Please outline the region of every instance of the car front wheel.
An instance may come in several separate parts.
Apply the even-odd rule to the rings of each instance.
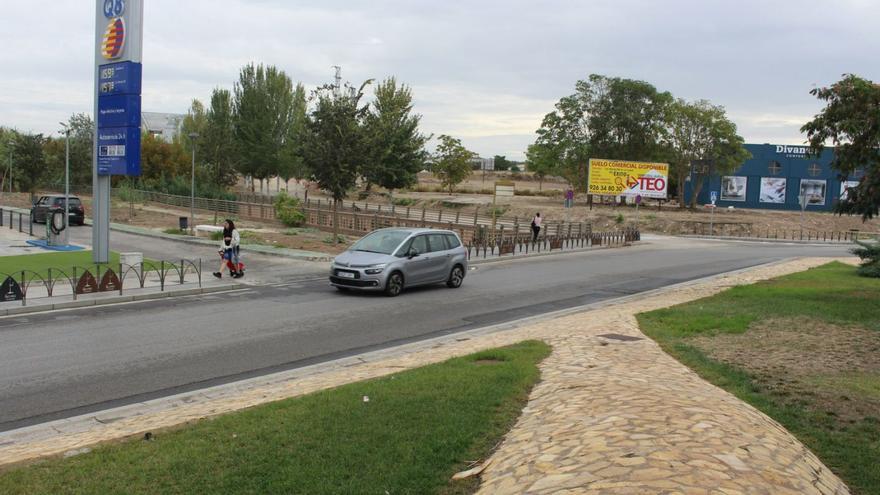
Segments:
[[[463,281],[464,276],[464,272],[461,266],[457,266],[453,267],[453,268],[447,281],[447,286],[450,288],[456,288],[460,287]]]
[[[394,297],[398,295],[402,292],[404,286],[404,282],[403,277],[399,272],[393,272],[389,277],[386,283],[385,294],[390,297]]]

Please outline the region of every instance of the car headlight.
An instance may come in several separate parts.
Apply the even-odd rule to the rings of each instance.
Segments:
[[[369,275],[373,275],[381,273],[385,268],[388,265],[384,264],[378,264],[370,267],[365,270],[365,273]]]

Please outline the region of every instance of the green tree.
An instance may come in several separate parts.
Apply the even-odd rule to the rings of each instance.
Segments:
[[[307,121],[304,134],[304,161],[310,175],[310,179],[316,182],[320,188],[330,194],[334,201],[334,243],[338,243],[338,204],[354,186],[361,170],[367,148],[362,122],[368,110],[368,106],[360,106],[364,87],[372,81],[367,81],[356,91],[345,91],[338,93],[330,86],[325,86],[316,90],[314,96],[316,104]]]
[[[800,129],[806,133],[812,154],[819,155],[827,144],[834,145],[834,156],[831,166],[840,171],[844,181],[861,170],[865,172],[856,187],[849,190],[846,199],[839,202],[834,209],[841,214],[859,214],[866,220],[878,215],[880,207],[880,85],[852,74],[845,74],[841,80],[828,87],[813,89],[810,93],[826,104],[824,109]]]
[[[539,191],[542,190],[542,186],[543,182],[548,175],[554,175],[558,173],[560,159],[559,154],[557,149],[551,145],[546,143],[536,143],[529,146],[526,153],[527,163],[527,168],[539,181]]]
[[[141,139],[141,180],[150,183],[157,184],[178,176],[188,177],[190,173],[191,161],[190,155],[186,151],[181,142],[168,142],[148,132],[144,132]]]
[[[19,134],[13,129],[0,126],[0,170],[2,170],[2,181],[0,181],[0,191],[9,190],[9,182],[8,182],[11,164],[14,157],[13,144]]]
[[[241,160],[239,166],[240,173],[262,180],[278,174],[285,140],[288,136],[292,120],[294,96],[291,79],[282,71],[273,66],[266,66],[249,64],[241,69],[239,80],[234,87],[234,133]]]
[[[91,185],[92,169],[94,130],[94,124],[90,116],[85,114],[72,114],[67,123],[67,127],[70,131],[70,185]],[[63,183],[65,167],[65,129],[59,129],[59,138],[47,138],[44,145],[44,153],[48,170],[47,180],[54,185]]]
[[[180,144],[188,154],[192,154],[192,141],[189,134],[195,133],[199,135],[198,139],[196,144],[199,148],[196,158],[199,163],[205,162],[204,157],[201,153],[201,140],[204,136],[207,125],[207,113],[204,105],[199,99],[193,99],[190,108],[182,120],[179,133],[175,135],[174,141]]]
[[[614,78],[593,74],[586,80],[578,81],[575,86],[575,93],[561,99],[556,105],[556,110],[545,116],[535,142],[554,149],[558,154],[560,172],[576,190],[586,190],[588,159],[594,157],[647,161],[653,160],[662,155],[662,142],[666,132],[665,112],[673,97],[667,92],[659,92],[649,83],[630,79]]]
[[[18,184],[18,190],[30,193],[32,201],[36,189],[45,183],[47,176],[47,168],[44,153],[45,137],[41,134],[18,134],[12,145],[13,158],[12,163],[14,181]]]
[[[425,144],[429,138],[419,132],[420,115],[412,115],[412,96],[411,89],[405,85],[399,85],[392,76],[376,86],[375,97],[370,110],[365,116],[364,123],[368,154],[362,174],[368,183],[374,183],[391,191],[410,186],[417,181],[417,175],[424,167],[428,155],[424,148]]]
[[[496,155],[494,157],[494,170],[499,171],[504,171],[511,170],[514,163],[506,159],[506,156]]]
[[[231,93],[227,90],[215,88],[212,93],[210,106],[206,114],[203,136],[200,142],[200,154],[210,170],[211,182],[222,189],[235,184],[237,177],[236,167],[238,163],[238,151],[234,135],[233,122],[233,105]]]
[[[665,159],[670,162],[671,174],[677,185],[680,207],[685,208],[684,188],[688,177],[693,170],[693,194],[691,206],[695,205],[696,198],[702,187],[703,182],[709,173],[730,173],[751,155],[742,147],[743,139],[736,134],[736,126],[728,120],[723,107],[714,105],[704,99],[690,103],[679,98],[669,106],[666,113],[667,123],[667,132],[664,144],[666,155]]]
[[[308,110],[305,90],[302,84],[297,84],[293,96],[293,105],[290,125],[281,154],[281,161],[278,168],[278,175],[287,182],[292,178],[301,179],[309,175],[305,165],[304,154],[304,147],[305,131],[308,119]]]
[[[465,180],[471,173],[471,161],[478,155],[466,149],[462,144],[460,140],[447,135],[439,135],[440,142],[437,147],[433,167],[432,169],[435,176],[440,180],[443,187],[448,189],[451,195],[454,191],[455,186]]]

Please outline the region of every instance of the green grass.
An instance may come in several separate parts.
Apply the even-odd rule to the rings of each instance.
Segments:
[[[762,387],[757,377],[738,367],[714,360],[690,341],[690,337],[746,332],[750,325],[769,319],[804,317],[834,325],[857,325],[880,333],[880,281],[857,276],[855,267],[835,262],[803,272],[748,286],[735,287],[714,296],[670,308],[639,314],[638,319],[643,331],[658,342],[664,350],[697,372],[705,379],[727,390],[777,420],[811,449],[858,494],[880,494],[880,423],[877,417],[867,416],[858,421],[842,422],[821,408],[815,397],[809,394],[795,399],[777,394],[771,387]],[[877,375],[851,374],[824,376],[818,368],[809,382],[828,391],[842,391],[863,401],[870,401],[878,392]]]
[[[152,441],[139,440],[101,446],[89,453],[66,459],[54,459],[0,474],[0,494],[109,493],[199,493],[203,494],[258,493],[458,494],[472,492],[477,486],[476,479],[451,483],[450,477],[476,460],[485,459],[516,420],[540,374],[536,365],[551,352],[547,344],[530,341],[380,378],[260,406],[174,430],[155,432]]]
[[[188,230],[181,229],[177,228],[170,228],[163,230],[164,233],[174,235],[186,235],[186,236],[190,235]]]
[[[74,275],[74,266],[78,276],[88,269],[94,276],[99,277],[98,266],[92,262],[92,253],[89,249],[80,251],[43,253],[11,256],[0,256],[0,277],[12,276],[16,281],[21,282],[23,270],[28,281],[36,276],[47,278],[49,274],[49,268],[53,269],[52,279],[62,276],[61,271],[69,277]],[[119,260],[119,253],[111,251],[109,267],[117,272]],[[159,265],[158,261],[144,258],[144,262]],[[103,274],[108,265],[102,263],[99,273]]]

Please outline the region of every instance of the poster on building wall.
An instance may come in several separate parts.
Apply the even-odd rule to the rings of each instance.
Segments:
[[[801,179],[800,184],[800,195],[805,195],[808,200],[808,205],[815,205],[820,206],[825,205],[826,187],[826,180],[810,179]]]
[[[857,181],[842,181],[840,187],[840,194],[839,198],[843,201],[848,198],[848,193],[847,188],[855,188],[860,183]]]
[[[768,177],[761,177],[761,186],[759,200],[762,203],[784,204],[786,197],[786,178]]]
[[[723,176],[721,183],[721,201],[746,201],[747,181],[747,177],[741,176]]]

